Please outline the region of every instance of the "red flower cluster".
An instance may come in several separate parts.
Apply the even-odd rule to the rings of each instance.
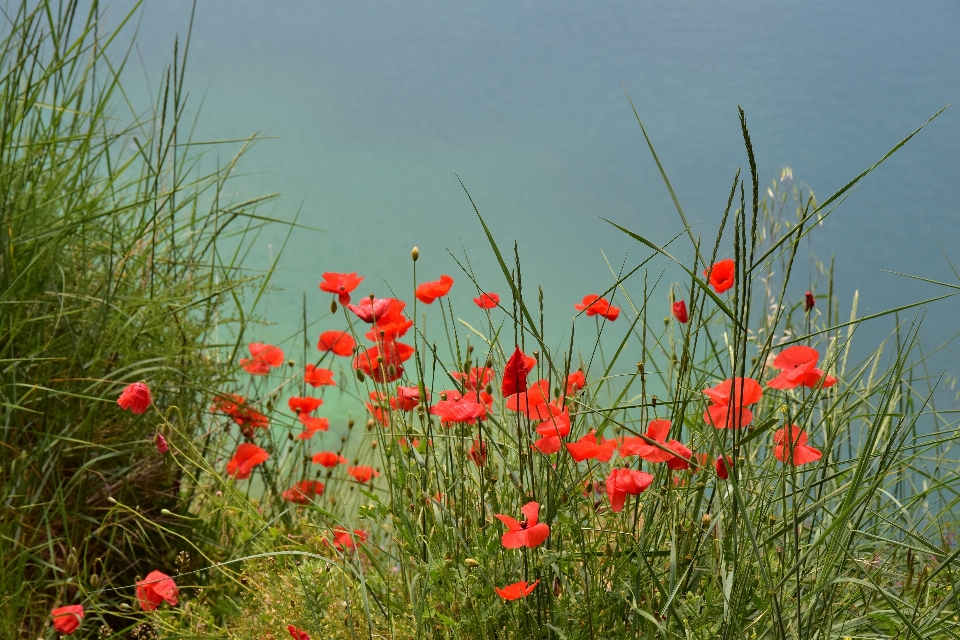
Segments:
[[[239,363],[244,370],[253,375],[267,375],[272,368],[280,367],[284,361],[284,354],[282,350],[276,346],[259,343],[249,343],[248,348],[252,358],[242,358]]]
[[[782,371],[780,375],[768,382],[766,387],[776,389],[793,389],[801,385],[810,388],[815,388],[820,385],[825,388],[836,384],[837,378],[827,375],[821,370],[815,367],[819,358],[819,353],[811,347],[796,345],[783,350],[773,361],[773,367]]]
[[[585,312],[587,316],[594,316],[599,315],[610,321],[615,321],[618,317],[620,313],[620,309],[611,305],[606,299],[602,298],[595,294],[589,294],[583,298],[582,303],[574,305],[575,309]]]
[[[411,346],[391,340],[386,340],[356,356],[353,362],[353,367],[379,383],[393,382],[402,377],[404,369],[401,365],[413,355],[414,350]]]
[[[124,389],[117,401],[118,405],[123,409],[129,410],[135,414],[144,414],[152,403],[151,392],[145,383],[141,382],[137,382],[129,385]]]
[[[487,394],[472,392],[464,396],[455,390],[448,390],[440,393],[445,399],[438,402],[430,409],[430,414],[439,416],[441,425],[449,427],[453,423],[461,423],[474,424],[476,420],[485,416],[487,412],[487,406],[482,401]]]
[[[268,418],[248,404],[245,397],[235,394],[229,394],[215,398],[211,408],[211,412],[226,414],[241,428],[242,434],[248,438],[253,438],[254,428],[267,428],[269,423]]]
[[[308,504],[313,497],[322,495],[326,486],[318,481],[302,480],[289,489],[283,492],[281,496],[284,500],[298,504]]]
[[[464,388],[464,392],[470,391],[483,390],[491,383],[494,377],[494,372],[492,368],[484,367],[482,368],[474,367],[467,373],[456,371],[450,373],[451,377],[462,382]]]
[[[725,381],[710,389],[702,391],[712,402],[703,415],[706,422],[717,428],[739,428],[749,425],[753,418],[753,413],[745,406],[757,403],[762,398],[762,389],[756,381],[750,378],[733,378]]]

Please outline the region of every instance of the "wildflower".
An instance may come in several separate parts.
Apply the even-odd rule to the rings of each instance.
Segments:
[[[815,298],[813,294],[808,290],[805,294],[805,302],[804,306],[805,312],[808,312],[814,308],[815,304]]]
[[[319,398],[307,397],[301,397],[293,396],[288,399],[288,408],[298,414],[309,414],[323,404],[323,400]]]
[[[520,392],[526,391],[527,387],[527,376],[533,368],[526,356],[517,345],[514,352],[509,359],[504,368],[503,377],[501,385],[502,396],[507,397]]]
[[[288,625],[287,629],[290,634],[294,640],[311,640],[309,635],[304,631],[300,630],[293,625]]]
[[[145,413],[152,402],[151,394],[149,389],[145,383],[141,382],[137,382],[129,385],[124,389],[117,401],[118,405],[123,409],[127,409],[137,415]]]
[[[396,410],[411,411],[417,407],[421,400],[420,391],[419,387],[412,387],[398,386],[397,393],[395,397],[390,398],[390,406]],[[430,394],[425,389],[426,399],[429,400]]]
[[[606,481],[606,491],[611,503],[612,512],[618,512],[622,511],[627,495],[641,495],[652,483],[654,478],[652,474],[631,469],[616,468],[611,471]]]
[[[776,389],[792,389],[802,385],[809,388],[814,388],[820,383],[824,389],[837,383],[837,378],[827,375],[821,370],[815,367],[819,358],[819,353],[813,348],[800,345],[796,345],[784,349],[774,360],[772,366],[782,371],[780,375],[768,382],[766,387]]]
[[[375,328],[366,334],[367,338],[375,342],[394,340],[404,335],[414,323],[407,319],[403,311],[406,305],[402,300],[389,299],[390,303],[382,313],[377,315],[375,323]]]
[[[348,459],[334,452],[326,451],[314,454],[311,461],[315,464],[319,464],[327,468],[332,468],[339,464],[348,464]]]
[[[807,445],[807,434],[796,425],[786,425],[774,433],[774,457],[782,463],[798,466],[819,460],[822,456],[822,452],[817,449]],[[789,445],[792,450],[788,450],[785,445]]]
[[[465,391],[473,391],[485,388],[493,380],[494,372],[492,368],[486,367],[473,367],[468,374],[458,371],[451,372],[450,375],[462,383]]]
[[[172,606],[178,605],[178,589],[174,581],[167,575],[159,571],[155,570],[146,575],[145,579],[136,583],[136,596],[143,611],[153,611],[165,601]]]
[[[449,426],[449,423],[463,423],[474,424],[477,418],[481,418],[486,415],[487,407],[483,404],[471,400],[466,397],[455,396],[448,390],[446,400],[438,401],[430,410],[430,414],[440,416],[442,425]]]
[[[706,422],[718,428],[740,428],[749,424],[753,418],[752,412],[744,407],[759,402],[762,396],[762,390],[758,382],[750,378],[733,378],[724,381],[712,388],[702,391],[712,402],[703,415]]]
[[[666,445],[676,454],[666,461],[667,466],[672,470],[681,470],[690,468],[690,460],[693,459],[693,452],[687,447],[676,440],[672,440]]]
[[[64,635],[71,635],[79,627],[84,615],[84,610],[82,605],[68,605],[51,611],[54,626],[57,632]]]
[[[167,441],[161,433],[157,432],[155,439],[155,443],[159,454],[162,455],[169,451],[169,447]]]
[[[253,468],[267,460],[270,456],[265,450],[251,443],[241,443],[232,459],[228,463],[226,469],[226,473],[240,480],[249,478]]]
[[[321,386],[337,386],[333,378],[333,372],[328,369],[315,366],[311,364],[305,365],[304,382],[315,388]]]
[[[304,440],[312,438],[315,433],[319,431],[329,431],[329,419],[322,417],[313,417],[301,412],[297,417],[300,422],[304,425],[305,430],[296,436],[297,438]]]
[[[585,311],[587,316],[592,316],[599,315],[610,321],[615,321],[619,315],[620,309],[611,305],[606,299],[602,298],[595,294],[589,294],[583,298],[582,303],[574,305],[575,309]]]
[[[717,476],[723,480],[727,480],[729,478],[729,474],[733,469],[734,463],[732,457],[728,456],[724,456],[720,455],[715,462],[715,468]]]
[[[387,312],[394,302],[394,299],[388,298],[379,299],[368,297],[364,297],[357,305],[347,304],[347,308],[353,312],[359,319],[369,324],[373,324]]]
[[[361,371],[378,383],[392,382],[402,377],[404,369],[400,364],[412,356],[414,348],[408,345],[393,341],[388,341],[371,348],[356,356],[353,362],[353,368]]]
[[[341,527],[335,527],[333,531],[334,540],[332,545],[338,550],[343,550],[354,549],[357,542],[364,542],[367,538],[367,533],[360,529],[356,529],[352,532]]]
[[[476,305],[483,309],[490,309],[496,307],[500,301],[500,297],[497,293],[483,293],[477,298],[472,299]]]
[[[498,514],[494,514],[508,529],[501,538],[502,543],[505,548],[512,549],[525,547],[534,548],[543,543],[549,535],[549,526],[544,523],[538,523],[538,514],[541,506],[536,502],[530,501],[521,508],[521,513],[527,518],[522,523],[509,516]]]
[[[308,504],[313,497],[322,495],[326,486],[319,481],[303,480],[293,485],[290,489],[283,492],[281,496],[284,500],[298,504]]]
[[[244,370],[253,375],[264,375],[268,374],[271,368],[278,367],[284,363],[284,354],[282,350],[276,346],[260,343],[251,343],[247,345],[251,355],[250,359],[244,358],[240,359],[239,363]]]
[[[376,422],[384,427],[389,426],[390,422],[389,417],[389,411],[385,411],[383,407],[370,403],[365,403],[366,407],[373,417]]]
[[[483,467],[485,464],[487,456],[487,450],[486,443],[475,439],[472,444],[468,454],[468,456],[474,463],[477,467]]]
[[[571,427],[569,413],[566,407],[561,408],[552,405],[554,414],[539,424],[536,428],[537,433],[543,436],[531,446],[544,454],[558,453],[561,449],[561,438],[565,437],[569,434]]]
[[[578,462],[588,459],[595,459],[599,462],[609,462],[618,443],[613,439],[608,440],[604,439],[598,440],[594,431],[592,430],[577,441],[572,443],[564,444],[573,459]]]
[[[712,265],[702,273],[708,278],[709,284],[718,293],[722,293],[728,290],[734,286],[735,272],[735,264],[734,260],[727,258]]]
[[[559,408],[549,402],[549,386],[547,380],[539,380],[526,390],[507,397],[505,404],[506,408],[513,411],[519,411],[532,420],[544,420],[559,412]]]
[[[566,382],[566,395],[574,395],[576,394],[585,387],[585,373],[581,370],[576,370],[578,371],[568,374]]]
[[[323,280],[319,285],[320,290],[329,293],[337,294],[340,304],[345,306],[350,304],[351,300],[349,293],[353,291],[360,283],[363,279],[363,276],[358,277],[356,273],[344,274],[338,273],[326,272],[322,274]]]
[[[626,457],[636,455],[650,462],[659,463],[668,461],[674,457],[671,453],[651,444],[639,436],[624,439],[620,447],[620,457]],[[666,438],[672,423],[668,420],[658,420],[650,421],[646,434],[646,438],[666,446]]]
[[[249,406],[246,398],[237,394],[228,394],[216,398],[211,408],[211,412],[218,412],[226,414],[238,425],[245,437],[253,439],[254,428],[267,428],[269,424],[268,418],[257,410]]]
[[[688,323],[688,314],[686,305],[684,300],[678,300],[672,304],[672,312],[677,321],[683,324]]]
[[[416,298],[425,304],[430,304],[438,298],[447,295],[455,281],[450,276],[443,274],[438,281],[428,282],[423,283],[418,286],[415,292]]]
[[[346,331],[326,331],[321,334],[318,341],[317,349],[323,352],[331,351],[336,355],[346,357],[351,355],[356,346],[354,338]]]
[[[507,585],[502,588],[494,587],[497,594],[503,599],[509,601],[527,597],[534,589],[540,581],[539,579],[528,585],[526,581],[522,581]]]
[[[356,479],[359,483],[367,483],[374,477],[378,477],[380,474],[376,470],[369,466],[359,465],[361,466],[351,466],[347,468],[347,473]]]

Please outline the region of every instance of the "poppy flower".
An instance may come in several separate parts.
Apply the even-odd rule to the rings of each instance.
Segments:
[[[556,406],[549,403],[549,386],[547,380],[539,380],[526,390],[507,397],[505,407],[512,411],[519,411],[532,420],[545,420],[559,410]]]
[[[425,304],[430,304],[438,298],[447,295],[455,281],[450,276],[443,274],[438,281],[428,282],[423,283],[418,286],[415,292],[416,298]]]
[[[288,408],[298,414],[309,414],[323,404],[323,400],[319,398],[307,397],[301,397],[293,396],[288,399]]]
[[[381,318],[393,304],[394,300],[390,298],[384,298],[380,299],[374,298],[366,297],[361,299],[358,305],[347,304],[347,308],[355,314],[361,320],[369,324],[375,323],[377,319]]]
[[[727,258],[712,265],[702,273],[707,277],[711,287],[718,293],[722,293],[728,290],[734,286],[735,272],[735,263],[733,259]]]
[[[752,412],[744,407],[759,402],[762,396],[762,389],[756,381],[750,378],[733,378],[724,381],[712,388],[702,391],[712,402],[703,415],[706,422],[718,428],[740,428],[749,424],[753,418]]]
[[[522,581],[507,585],[504,588],[494,587],[497,594],[504,600],[510,601],[526,597],[534,590],[540,580],[539,579],[528,585],[526,581]]]
[[[350,333],[343,331],[326,331],[320,335],[317,346],[318,350],[324,352],[331,351],[336,355],[346,357],[351,355],[356,346],[356,342]]]
[[[293,625],[288,625],[287,629],[290,634],[294,640],[311,640],[309,635],[304,631],[300,630]]]
[[[298,504],[308,504],[313,497],[322,495],[326,486],[318,481],[302,480],[289,489],[283,492],[281,496],[284,500]]]
[[[689,460],[693,459],[693,452],[687,447],[676,440],[672,440],[666,445],[676,454],[666,461],[667,466],[672,470],[681,470],[690,468],[690,464]]]
[[[672,304],[672,312],[677,321],[683,324],[688,323],[688,314],[686,305],[684,300],[678,300]]]
[[[641,495],[652,483],[654,478],[652,474],[631,469],[615,468],[611,472],[606,480],[606,491],[611,503],[612,512],[618,512],[622,511],[627,495]]]
[[[337,386],[333,378],[333,372],[328,369],[315,366],[311,364],[305,365],[304,382],[315,388],[321,386]]]
[[[51,610],[54,626],[57,632],[64,635],[70,635],[76,631],[80,624],[84,616],[84,610],[82,605],[69,605]]]
[[[361,466],[349,466],[346,472],[361,483],[367,483],[374,477],[378,477],[380,474],[376,470],[369,466],[359,465]]]
[[[483,293],[478,297],[473,299],[474,303],[482,309],[490,309],[496,307],[500,301],[500,297],[497,293]]]
[[[571,426],[567,407],[560,408],[553,404],[552,415],[536,427],[536,432],[543,437],[538,440],[530,446],[547,455],[559,452],[562,447],[561,439],[569,434]]]
[[[533,368],[529,363],[527,356],[516,345],[514,353],[510,357],[504,368],[503,376],[501,386],[502,396],[507,397],[520,392],[526,391],[527,387],[527,376]]]
[[[421,442],[418,438],[413,438],[412,441],[408,441],[406,437],[402,436],[397,440],[398,445],[405,450],[412,448],[420,450],[420,446]]]
[[[367,533],[362,530],[356,529],[352,532],[341,527],[336,527],[333,531],[333,546],[338,550],[347,550],[356,548],[356,543],[365,541],[367,537]]]
[[[215,413],[219,412],[227,415],[238,425],[245,436],[252,439],[255,428],[268,428],[269,420],[265,415],[248,405],[246,398],[237,394],[226,394],[228,395],[216,397],[210,410]]]
[[[400,342],[388,341],[364,351],[355,357],[353,363],[353,368],[361,371],[378,383],[385,383],[395,381],[402,377],[404,369],[400,364],[410,358],[414,352],[414,348]]]
[[[312,438],[315,433],[319,431],[329,431],[329,419],[324,417],[313,417],[302,413],[297,416],[298,420],[304,425],[305,430],[296,436],[298,439],[305,440]]]
[[[538,514],[541,506],[536,502],[530,501],[521,508],[521,513],[527,518],[522,523],[509,516],[498,514],[494,514],[508,529],[503,535],[501,539],[504,548],[512,549],[525,547],[534,548],[543,543],[549,535],[549,526],[544,523],[538,523]]]
[[[620,448],[620,456],[625,457],[637,455],[650,462],[657,463],[665,462],[673,458],[673,454],[649,443],[639,436],[624,438]],[[668,420],[657,419],[650,422],[646,433],[647,438],[660,444],[666,446],[666,439],[672,423]]]
[[[475,439],[472,444],[468,454],[468,456],[474,463],[477,467],[483,467],[485,464],[487,456],[487,450],[486,443]]]
[[[455,379],[460,380],[464,387],[464,391],[474,391],[479,389],[483,389],[493,380],[494,372],[492,368],[486,367],[473,367],[468,374],[458,371],[451,372],[450,375]]]
[[[566,382],[566,395],[570,396],[576,394],[585,387],[585,373],[581,370],[568,374]]]
[[[394,409],[404,411],[411,411],[417,407],[421,400],[419,387],[412,387],[398,386],[396,396],[390,398],[390,406]],[[425,389],[426,395],[426,399],[429,400],[430,394]]]
[[[174,581],[167,575],[159,571],[155,570],[146,575],[145,579],[136,583],[136,596],[143,611],[152,611],[156,609],[165,601],[172,606],[178,605],[178,589]]]
[[[332,468],[339,464],[348,464],[348,459],[334,452],[326,451],[314,454],[311,461],[315,464],[319,464],[327,468]]]
[[[340,273],[326,272],[322,274],[323,280],[319,285],[320,290],[329,293],[337,294],[340,304],[345,305],[349,305],[351,300],[349,293],[353,291],[360,283],[363,279],[363,276],[357,276],[357,273],[344,274]]]
[[[774,457],[782,463],[797,466],[817,461],[822,457],[822,452],[817,449],[807,445],[807,434],[796,425],[786,425],[774,433]],[[787,449],[788,445],[793,450]]]
[[[282,350],[276,346],[260,343],[250,343],[248,346],[251,356],[249,359],[245,358],[240,359],[239,363],[244,370],[253,375],[264,375],[268,374],[271,368],[278,367],[284,363],[284,354]]]
[[[253,468],[267,460],[270,456],[265,450],[251,443],[241,443],[232,459],[228,463],[226,469],[226,473],[240,480],[249,478]]]
[[[595,294],[589,294],[583,298],[582,303],[574,305],[575,309],[585,312],[587,316],[591,316],[600,315],[610,321],[615,321],[620,313],[620,309],[611,305],[606,299],[602,298]]]
[[[815,304],[815,299],[813,294],[809,290],[805,294],[805,302],[804,306],[805,312],[808,312],[814,308]]]
[[[449,423],[463,423],[474,424],[477,418],[481,418],[486,415],[487,407],[483,404],[471,400],[472,396],[453,398],[453,394],[449,394],[447,399],[436,403],[430,410],[430,414],[439,416],[442,425],[449,426]]]
[[[138,382],[127,385],[117,400],[118,405],[123,409],[127,409],[137,415],[145,413],[152,402],[151,394],[149,389],[145,383],[141,382]]]
[[[819,353],[813,348],[801,345],[795,345],[785,349],[774,359],[772,367],[783,371],[780,375],[769,381],[766,386],[775,389],[792,389],[802,385],[809,388],[814,388],[822,382],[822,387],[825,388],[836,384],[837,378],[827,375],[821,370],[815,367],[819,358]]]
[[[598,440],[594,431],[591,431],[575,442],[564,444],[573,459],[578,462],[588,459],[595,459],[599,462],[608,462],[616,448],[617,444],[616,440],[612,439],[608,440],[604,439]]]
[[[159,454],[162,455],[168,452],[169,448],[168,444],[165,438],[162,434],[158,432],[155,437],[155,444]]]
[[[718,457],[715,463],[715,468],[717,476],[723,480],[727,480],[729,478],[729,474],[733,469],[734,462],[731,456],[719,456]]]
[[[390,417],[390,412],[379,405],[369,403],[365,403],[366,407],[373,417],[376,422],[384,427],[389,426],[390,422],[389,415]]]

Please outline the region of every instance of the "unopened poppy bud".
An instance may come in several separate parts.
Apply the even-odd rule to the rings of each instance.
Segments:
[[[813,295],[809,290],[805,294],[805,311],[808,312],[815,307],[815,299]]]
[[[155,442],[158,453],[162,455],[166,453],[169,449],[168,443],[162,434],[158,432],[155,438]]]
[[[493,388],[491,384],[487,384],[485,388],[485,392],[488,394],[492,394],[493,392]]]
[[[117,504],[117,500],[111,496],[109,496],[106,500],[112,504]]]
[[[355,424],[355,421],[351,420],[349,420],[347,424],[348,430],[353,428]]]
[[[366,422],[366,428],[368,431],[372,430],[375,424],[374,420],[371,419]]]
[[[160,512],[161,512],[162,515],[171,516],[173,515],[171,511],[165,508],[162,508]]]
[[[294,360],[291,359],[287,361],[288,368],[289,367],[294,367],[296,364]]]
[[[66,559],[66,563],[67,567],[72,569],[77,563],[77,559],[75,553],[71,552]]]
[[[466,558],[465,561],[465,565],[472,568],[479,567],[480,563],[476,560],[472,558]]]
[[[374,449],[375,449],[377,445],[377,441],[375,440],[371,442],[371,448]]]
[[[331,303],[330,307],[331,313],[336,313],[338,309],[336,299],[335,299],[331,301]]]
[[[356,376],[359,382],[363,383],[364,381],[365,383],[365,377],[363,373],[363,372],[358,369],[357,371],[356,369]]]
[[[411,256],[413,261],[415,262],[418,260],[419,256],[419,250],[415,245],[411,251]]]
[[[91,587],[96,588],[99,582],[99,577],[97,573],[92,573],[94,574],[91,574],[88,581]]]

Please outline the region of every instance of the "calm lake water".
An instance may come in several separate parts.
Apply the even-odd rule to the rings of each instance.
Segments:
[[[524,267],[524,283],[543,284],[547,317],[557,317],[555,344],[583,294],[605,290],[612,280],[600,249],[616,264],[640,260],[647,252],[598,218],[603,215],[662,243],[682,229],[623,91],[629,90],[696,232],[712,239],[737,167],[746,167],[736,105],[746,110],[763,184],[775,179],[785,165],[824,200],[942,107],[960,98],[960,2],[932,0],[919,4],[893,2],[651,1],[635,2],[374,2],[199,0],[187,73],[192,101],[203,104],[195,139],[239,138],[255,132],[278,138],[261,142],[242,164],[246,175],[232,185],[236,198],[277,191],[284,195],[263,212],[290,219],[301,207],[300,222],[321,230],[294,232],[284,252],[266,313],[276,326],[258,330],[259,337],[277,341],[299,327],[303,291],[312,317],[324,312],[330,300],[316,289],[322,271],[357,271],[368,276],[360,291],[388,295],[386,283],[408,292],[411,246],[420,247],[419,273],[430,280],[445,272],[462,282],[467,280],[446,251],[468,255],[481,284],[498,292],[506,287],[455,172],[467,186],[498,240],[508,247],[517,240]],[[940,248],[960,266],[960,104],[941,115],[855,191],[810,239],[819,258],[835,257],[839,296],[846,301],[859,289],[861,312],[874,312],[945,293],[944,289],[892,275],[894,270],[958,284]],[[156,87],[163,62],[171,57],[173,34],[187,32],[191,1],[147,0],[139,27],[139,61],[128,68],[128,86],[135,96]],[[925,342],[931,348],[960,330],[958,297],[931,309],[925,321]],[[283,228],[263,232],[255,259],[265,265],[283,242]],[[863,343],[876,344],[889,333],[891,322],[861,329]],[[934,363],[960,372],[956,351],[944,351]],[[456,301],[459,311],[480,320],[464,292]],[[117,1],[114,16],[132,3]]]

